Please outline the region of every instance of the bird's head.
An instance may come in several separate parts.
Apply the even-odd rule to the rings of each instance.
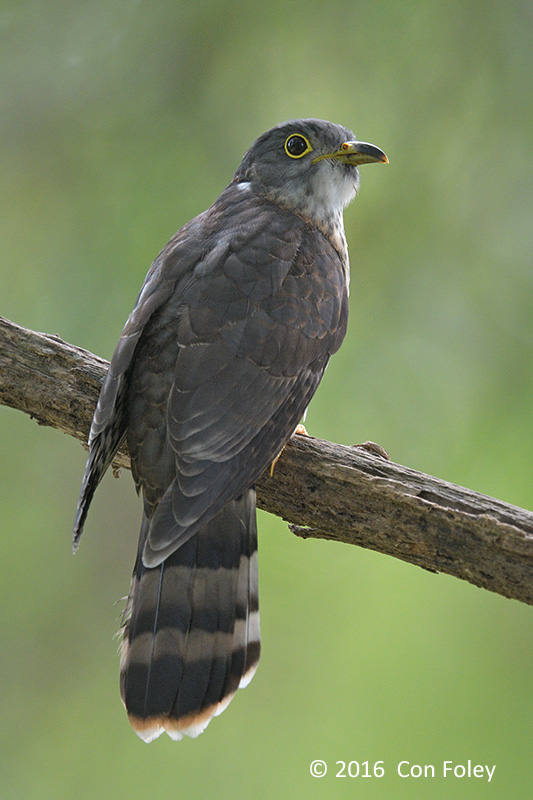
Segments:
[[[317,119],[300,119],[282,123],[260,136],[246,153],[233,179],[233,183],[249,183],[254,191],[310,220],[321,227],[337,225],[342,215],[342,210],[356,195],[359,184],[359,165],[375,162],[387,163],[388,159],[384,152],[374,145],[358,141],[350,130],[340,125]]]

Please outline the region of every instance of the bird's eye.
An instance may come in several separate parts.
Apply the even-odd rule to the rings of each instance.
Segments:
[[[306,137],[300,134],[291,134],[285,142],[284,148],[287,155],[293,158],[301,158],[313,149]]]

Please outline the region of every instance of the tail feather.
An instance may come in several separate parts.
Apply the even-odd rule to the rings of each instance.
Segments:
[[[258,578],[257,549],[250,556],[248,567],[248,596],[251,601],[247,606],[246,629],[246,655],[244,667],[239,685],[240,689],[246,687],[252,679],[257,667],[260,651],[260,632],[259,617],[258,594]]]
[[[180,739],[184,735],[196,736],[203,731],[211,719],[226,707],[240,685],[246,685],[256,669],[260,651],[257,581],[257,535],[255,517],[255,491],[251,489],[229,504],[206,525],[156,568],[146,568],[142,562],[143,539],[149,523],[144,519],[138,555],[125,615],[121,664],[121,694],[132,724],[140,737],[149,742],[165,731],[173,738]]]

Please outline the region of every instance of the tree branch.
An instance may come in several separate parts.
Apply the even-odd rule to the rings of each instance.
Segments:
[[[393,463],[358,448],[342,446],[309,437],[295,436],[284,450],[276,465],[273,478],[266,472],[257,485],[259,506],[289,521],[291,530],[299,536],[330,539],[373,549],[435,572],[444,572],[507,597],[533,604],[533,513]],[[0,402],[27,413],[39,423],[57,428],[85,442],[107,362],[87,351],[64,342],[58,337],[30,331],[0,317]],[[116,457],[116,466],[130,467],[127,452],[123,451]]]

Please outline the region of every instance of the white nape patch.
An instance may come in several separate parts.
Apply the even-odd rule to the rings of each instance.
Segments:
[[[240,182],[236,184],[236,186],[239,190],[244,191],[248,190],[250,187],[250,182],[249,182],[243,181],[245,182]]]
[[[134,729],[136,733],[144,742],[149,743],[158,738],[161,734],[165,732],[164,727],[156,725],[152,728],[146,728],[141,731]]]

